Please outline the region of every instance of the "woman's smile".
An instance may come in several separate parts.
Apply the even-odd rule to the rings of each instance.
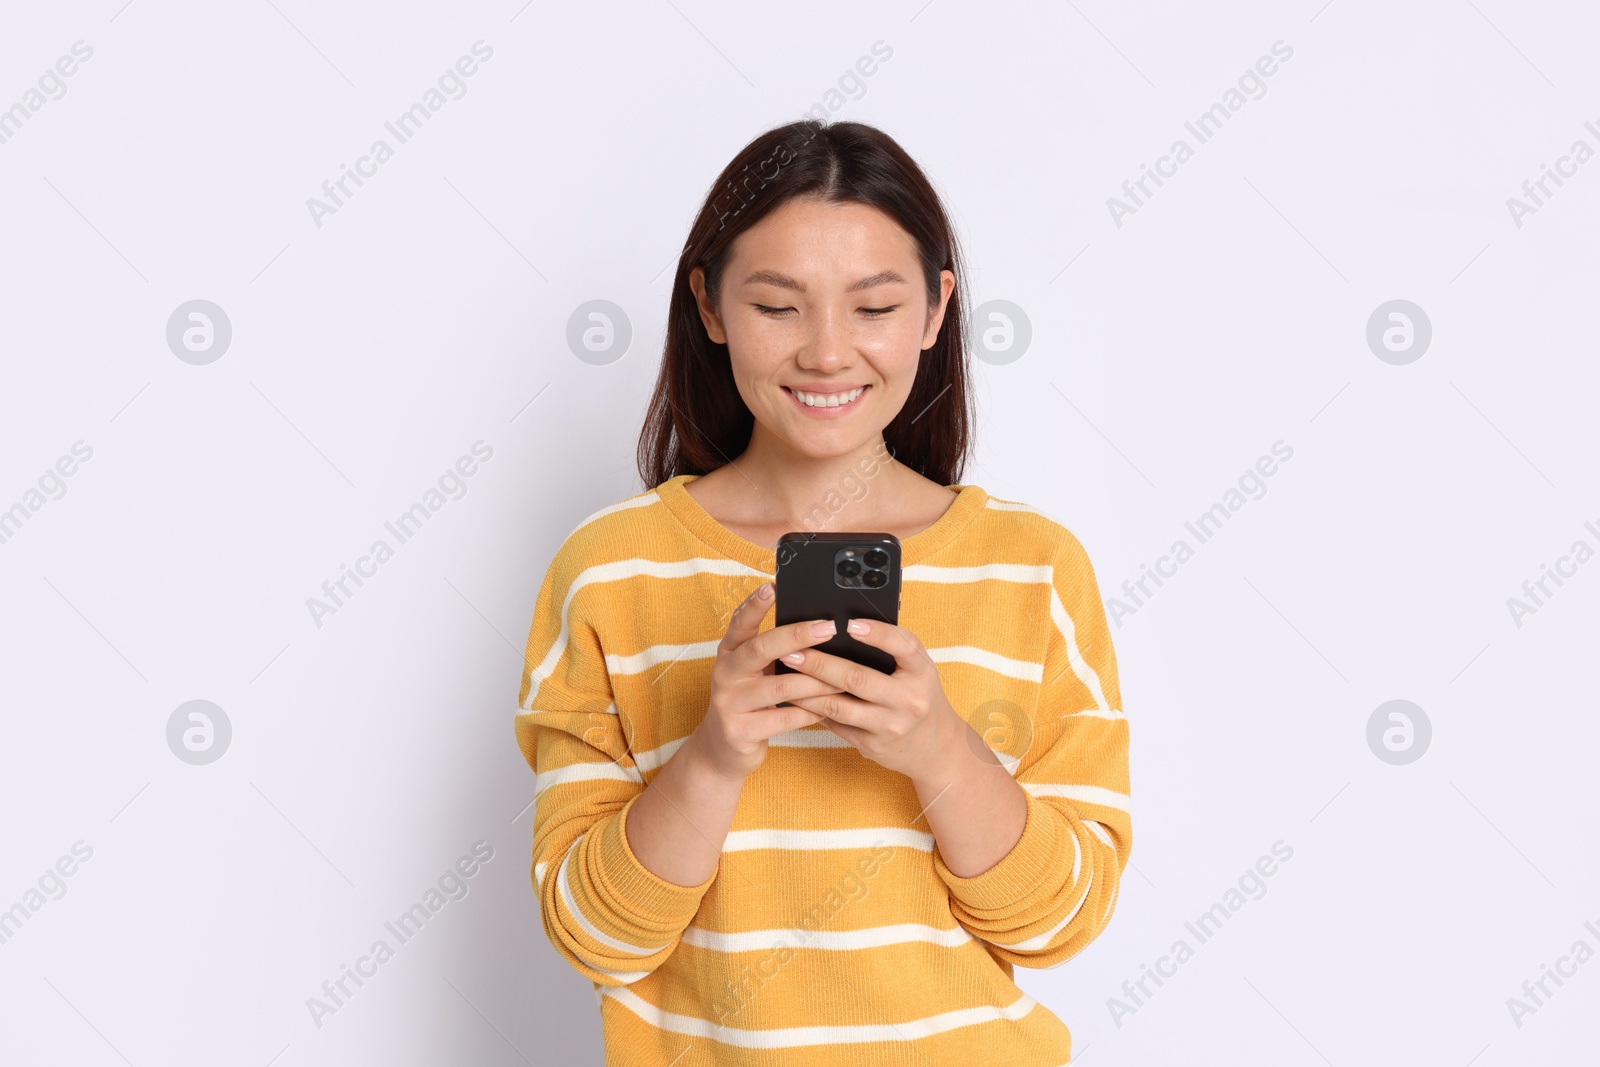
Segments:
[[[801,389],[788,386],[781,387],[794,404],[810,417],[822,419],[839,418],[859,408],[861,399],[869,389],[869,385]]]

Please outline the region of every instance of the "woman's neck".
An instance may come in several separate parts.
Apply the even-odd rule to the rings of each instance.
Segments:
[[[734,461],[690,483],[689,492],[714,519],[748,539],[765,545],[785,531],[880,530],[906,537],[932,524],[952,503],[956,494],[895,461],[880,437],[847,454],[819,459],[761,445],[757,439]]]

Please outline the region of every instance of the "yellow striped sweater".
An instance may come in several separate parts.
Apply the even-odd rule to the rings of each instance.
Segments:
[[[537,596],[515,722],[517,744],[536,773],[532,878],[546,934],[560,955],[594,984],[608,1065],[946,1064],[1057,1067],[1071,1059],[1071,1035],[1058,1016],[1014,985],[1012,967],[1053,968],[1082,950],[1110,920],[1131,846],[1127,722],[1121,706],[1115,657],[1096,580],[1082,545],[1065,527],[1024,504],[993,498],[977,485],[951,485],[958,497],[936,523],[903,541],[902,624],[928,648],[951,704],[987,742],[1025,790],[1026,824],[1015,847],[986,872],[960,878],[944,864],[908,776],[882,768],[817,723],[773,737],[763,764],[746,781],[716,869],[701,886],[678,886],[655,875],[632,853],[622,828],[632,801],[701,721],[707,706],[713,657],[734,606],[775,572],[775,554],[721,526],[683,487],[693,476],[683,475],[589,515],[558,549]]]

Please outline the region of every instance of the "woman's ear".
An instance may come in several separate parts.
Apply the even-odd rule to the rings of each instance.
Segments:
[[[689,283],[695,297],[699,313],[708,335],[713,342],[726,345],[727,341],[720,319],[705,290],[705,273],[702,267],[694,266],[689,273]]]
[[[938,305],[930,309],[927,326],[921,347],[924,351],[930,348],[937,339],[955,283],[955,276],[951,270],[942,270],[941,275],[941,291]]]

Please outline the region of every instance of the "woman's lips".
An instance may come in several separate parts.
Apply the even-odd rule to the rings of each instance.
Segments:
[[[837,418],[847,414],[858,408],[871,387],[870,385],[860,387],[860,393],[855,399],[843,404],[832,406],[811,406],[801,400],[790,387],[783,387],[784,392],[789,396],[793,404],[809,416],[822,419]],[[831,395],[815,393],[809,390],[800,390],[814,397]],[[847,394],[852,390],[837,390],[833,392]]]

